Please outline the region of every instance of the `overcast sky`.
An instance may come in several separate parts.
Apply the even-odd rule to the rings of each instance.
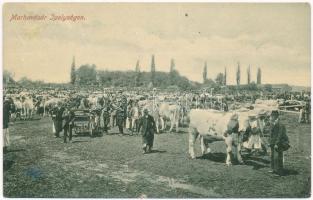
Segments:
[[[237,65],[238,60],[241,66],[241,82],[246,83],[247,77],[246,68],[251,64],[251,71],[252,81],[256,81],[256,73],[259,66],[262,70],[262,83],[285,83],[306,86],[310,86],[310,9],[309,4],[300,3],[286,4],[239,4],[187,3],[183,4],[175,3],[145,3],[118,3],[110,4],[106,3],[54,4],[4,4],[4,69],[13,72],[15,80],[25,76],[35,80],[43,80],[49,82],[68,82],[70,77],[70,68],[73,56],[76,56],[76,66],[87,64],[95,64],[98,69],[117,70],[134,70],[136,61],[140,60],[141,71],[150,71],[151,54],[155,54],[156,70],[161,71],[169,71],[171,57],[175,60],[176,68],[182,75],[196,81],[202,82],[202,73],[205,60],[208,66],[208,78],[213,78],[226,67],[228,76],[227,84],[234,84]],[[9,21],[13,14],[24,15],[48,15],[81,15],[85,17],[85,21],[70,22],[52,21]]]

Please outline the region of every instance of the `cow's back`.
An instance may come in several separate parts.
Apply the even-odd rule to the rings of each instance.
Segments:
[[[208,110],[192,109],[190,112],[190,125],[188,125],[192,128],[196,128],[198,132],[202,135],[206,135],[223,136],[226,130],[227,130],[227,126],[229,122],[234,114],[235,113],[217,111],[215,110]]]

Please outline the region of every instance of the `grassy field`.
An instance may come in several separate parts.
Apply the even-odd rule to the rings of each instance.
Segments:
[[[37,120],[16,122],[10,127],[11,143],[10,151],[4,155],[4,197],[71,197],[110,198],[114,197],[127,198],[193,198],[216,197],[306,197],[310,196],[310,125],[297,123],[297,116],[284,114],[281,121],[286,125],[288,134],[292,147],[285,155],[286,176],[276,177],[269,173],[269,156],[255,157],[244,155],[245,165],[225,166],[225,146],[222,141],[210,144],[213,153],[194,160],[188,159],[188,140],[187,127],[178,133],[163,133],[155,136],[155,145],[153,153],[144,155],[141,152],[141,136],[117,135],[117,129],[111,130],[109,134],[102,137],[77,136],[73,138],[73,143],[64,144],[62,139],[53,137],[51,120],[47,118]],[[200,156],[199,146],[196,152]]]

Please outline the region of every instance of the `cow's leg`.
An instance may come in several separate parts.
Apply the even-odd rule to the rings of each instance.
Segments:
[[[179,119],[176,119],[176,132],[180,131],[179,130]]]
[[[31,118],[31,110],[29,108],[27,111],[27,117],[29,121]]]
[[[26,110],[27,109],[23,108],[22,117],[23,120],[26,120]]]
[[[202,155],[207,154],[205,153],[210,153],[211,151],[211,150],[208,146],[208,142],[206,141],[205,140],[203,136],[200,136],[200,140],[201,148]]]
[[[170,118],[170,123],[171,125],[169,131],[170,132],[171,132],[174,126],[175,120],[174,122],[174,117],[172,114]],[[177,129],[177,128],[176,127],[176,129]]]
[[[181,125],[183,125],[184,117],[184,115],[182,111],[179,115],[180,117],[179,116],[180,120],[179,121]]]
[[[189,127],[189,154],[192,159],[196,158],[195,157],[194,147],[196,139],[199,133],[198,132],[196,129],[197,128]]]
[[[20,113],[20,119],[23,120],[24,120],[24,108],[22,106]]]
[[[159,129],[163,131],[165,129],[165,125],[164,122],[165,124],[163,117],[160,117],[161,129]]]
[[[202,136],[200,136],[200,141],[201,149],[202,157],[205,153],[206,155],[206,148],[207,150],[206,145],[204,141],[204,137]]]
[[[156,118],[155,120],[155,124],[157,131],[157,133],[160,133],[159,126],[159,119]]]
[[[232,133],[233,139],[233,144],[235,148],[236,158],[239,163],[242,164],[243,162],[241,155],[241,148],[242,142],[240,141],[242,141],[239,134],[238,133],[234,133],[233,135]]]
[[[29,110],[29,116],[31,120],[33,117],[33,113],[36,112],[32,109]]]
[[[236,150],[237,155],[237,159],[240,164],[244,163],[243,162],[243,160],[241,154],[241,143],[240,141],[237,145],[237,152]]]
[[[241,155],[241,143],[242,145],[241,141],[243,140],[240,139],[240,135],[236,133],[237,134],[232,134],[233,138],[233,144],[235,148],[236,158],[239,163],[242,164],[243,162]]]
[[[26,107],[25,112],[25,120],[28,120],[28,109]]]
[[[232,138],[229,134],[229,136],[225,137],[226,151],[227,155],[226,160],[226,165],[228,166],[232,164],[231,162],[232,148]]]

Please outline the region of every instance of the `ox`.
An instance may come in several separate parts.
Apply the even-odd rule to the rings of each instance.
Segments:
[[[50,100],[45,100],[44,103],[44,115],[45,117],[46,113],[50,113],[53,109],[55,107],[56,107],[59,102],[61,103],[65,102],[65,99],[61,98],[53,97],[55,98],[48,99]]]
[[[178,132],[180,115],[181,110],[181,106],[179,105],[166,103],[162,103],[159,107],[159,113],[161,124],[161,130],[163,130],[165,129],[165,125],[164,120],[165,120],[169,119],[170,123],[170,127],[169,131],[170,133],[173,129],[175,124],[176,128],[176,132]]]
[[[163,103],[160,104],[152,101],[144,100],[138,102],[139,108],[141,108],[141,112],[145,109],[147,109],[154,119],[156,124],[157,131],[158,133],[163,130],[165,129],[165,122],[167,119],[170,123],[170,127],[169,131],[170,133],[173,129],[175,124],[176,128],[176,131],[178,131],[178,127],[179,121],[180,116],[181,106],[175,104]]]
[[[190,112],[189,139],[189,154],[191,158],[195,158],[194,145],[196,140],[199,135],[202,155],[211,151],[208,147],[208,139],[221,140],[225,141],[227,154],[226,161],[226,165],[231,165],[232,146],[236,151],[234,152],[234,156],[238,161],[239,163],[243,163],[241,155],[241,148],[242,142],[240,138],[240,133],[244,133],[250,130],[251,127],[255,128],[258,124],[254,121],[250,121],[249,116],[251,115],[251,111],[224,112],[213,110],[206,110],[192,109]]]
[[[258,109],[273,110],[278,110],[279,108],[279,104],[278,100],[264,100],[258,99],[255,101],[254,108],[254,109]]]
[[[15,120],[18,118],[21,120],[21,115],[23,107],[22,102],[18,99],[20,98],[14,97],[12,99],[14,107],[14,109],[12,111],[12,119]]]
[[[33,114],[34,108],[34,103],[32,98],[30,97],[22,96],[22,117],[25,121],[27,119],[31,119]]]

